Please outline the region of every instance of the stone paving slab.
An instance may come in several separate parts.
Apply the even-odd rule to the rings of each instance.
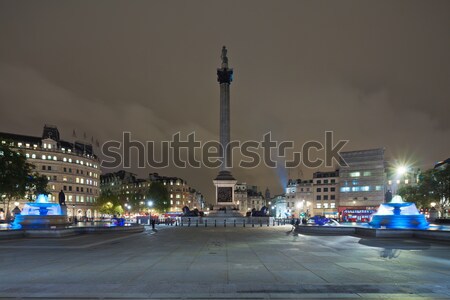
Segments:
[[[450,244],[416,240],[376,240],[347,236],[318,236],[285,234],[289,226],[282,227],[242,228],[160,227],[157,233],[149,232],[125,236],[91,235],[55,240],[24,239],[20,241],[0,241],[0,300],[8,297],[38,299],[134,299],[311,299],[360,298],[379,299],[450,298]]]

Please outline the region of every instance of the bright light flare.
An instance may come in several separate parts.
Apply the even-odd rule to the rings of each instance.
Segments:
[[[407,173],[408,171],[408,167],[403,165],[399,166],[396,169],[396,171],[397,175],[401,176]]]

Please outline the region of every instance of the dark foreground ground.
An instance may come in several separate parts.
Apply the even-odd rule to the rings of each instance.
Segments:
[[[119,299],[225,299],[372,298],[450,298],[450,244],[430,242],[421,240],[378,240],[344,236],[310,236],[287,233],[291,226],[232,228],[159,227],[157,234],[150,231],[141,234],[121,235],[86,235],[62,239],[25,239],[0,241],[0,299],[16,298]]]

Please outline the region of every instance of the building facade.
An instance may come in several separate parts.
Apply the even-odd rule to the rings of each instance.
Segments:
[[[286,198],[284,194],[279,194],[281,195],[276,195],[270,199],[273,204],[275,212],[274,215],[277,218],[286,218],[290,217],[290,212],[289,214],[288,209],[286,203]]]
[[[313,175],[314,195],[313,200],[313,205],[315,213],[330,218],[338,218],[339,194],[339,170],[329,172],[315,172]]]
[[[385,185],[386,177],[386,164],[384,156],[384,149],[375,149],[344,152],[340,153],[347,165],[339,167],[339,211],[341,219],[355,221],[367,221],[370,215],[384,200],[386,189]]]
[[[132,205],[138,204],[141,208],[146,206],[146,196],[150,183],[146,180],[137,178],[136,174],[122,170],[121,171],[110,173],[105,174],[101,176],[100,185],[102,193],[116,195],[121,202],[129,204],[124,207],[128,210],[133,209]]]
[[[266,196],[271,194],[267,188],[265,192],[265,196],[260,190],[259,192],[258,186],[254,185],[250,185],[244,182],[242,183],[236,183],[234,190],[234,202],[239,211],[244,215],[248,212],[254,209],[258,211],[265,206],[269,208],[270,199]]]
[[[61,190],[64,191],[66,198],[67,212],[69,217],[75,216],[79,219],[88,218],[95,218],[99,215],[96,206],[96,200],[100,192],[100,177],[101,173],[97,156],[93,153],[93,149],[92,145],[76,141],[70,142],[61,139],[57,126],[45,125],[41,137],[7,133],[0,133],[0,141],[3,143],[8,143],[14,150],[21,151],[26,155],[27,161],[33,165],[33,170],[41,175],[47,176],[48,182],[47,190],[51,193],[47,196],[50,202],[58,202],[58,194]],[[19,209],[22,209],[24,204],[34,197],[33,195],[28,195],[19,201]]]
[[[121,198],[122,202],[131,202],[139,205],[140,208],[147,208],[147,202],[152,199],[147,199],[148,190],[153,182],[158,182],[164,185],[167,189],[169,193],[169,199],[171,207],[168,213],[181,213],[184,206],[186,206],[191,210],[196,208],[202,210],[205,205],[203,195],[199,192],[188,185],[186,181],[178,177],[161,176],[157,173],[150,173],[147,179],[139,179],[136,174],[121,170],[117,172],[105,174],[101,176],[101,188],[102,192],[114,194]],[[130,209],[136,211],[136,208],[131,207]]]
[[[315,210],[313,205],[314,193],[313,184],[313,180],[289,179],[287,185],[285,195],[287,214],[292,217],[297,218],[301,216],[315,215]]]
[[[244,183],[238,183],[235,185],[234,196],[235,204],[238,208],[241,213],[245,215],[248,212],[254,209],[258,211],[264,206],[268,207],[270,199],[266,198],[267,194],[270,193],[267,188],[264,196],[259,190],[257,186]]]
[[[178,213],[182,212],[183,207],[187,206],[190,210],[196,208],[200,210],[202,204],[197,202],[197,197],[192,195],[191,194],[192,190],[189,186],[186,181],[181,178],[177,177],[161,176],[157,173],[149,173],[149,182],[160,182],[168,189],[169,193],[171,207],[170,212]]]

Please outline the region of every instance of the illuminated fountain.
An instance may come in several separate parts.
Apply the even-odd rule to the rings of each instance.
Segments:
[[[58,204],[49,202],[46,195],[40,194],[37,198],[35,202],[26,203],[23,208],[21,213],[16,215],[13,225],[13,228],[34,229],[41,229],[57,227],[63,227],[68,225],[67,215],[65,207]]]
[[[382,204],[380,206],[376,213],[373,214],[369,225],[375,228],[386,227],[384,228],[401,229],[424,229],[428,228],[429,224],[426,220],[424,215],[419,213],[414,203],[407,202],[403,202],[401,196],[397,195],[392,198],[391,202]]]

